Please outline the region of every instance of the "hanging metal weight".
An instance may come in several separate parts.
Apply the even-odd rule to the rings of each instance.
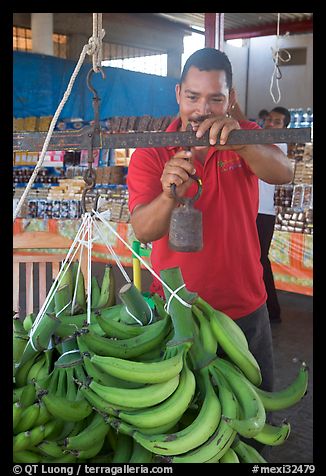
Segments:
[[[202,212],[193,207],[193,203],[200,197],[202,190],[202,184],[201,179],[196,176],[191,176],[197,182],[198,188],[197,192],[194,197],[178,197],[176,193],[176,184],[171,184],[171,191],[176,199],[182,206],[175,208],[172,213],[171,217],[169,235],[169,247],[175,251],[184,252],[195,252],[200,251],[203,247],[202,216]]]

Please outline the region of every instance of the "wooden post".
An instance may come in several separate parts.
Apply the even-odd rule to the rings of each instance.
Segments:
[[[223,51],[224,33],[224,13],[205,13],[205,47],[209,47],[219,49],[217,50]]]

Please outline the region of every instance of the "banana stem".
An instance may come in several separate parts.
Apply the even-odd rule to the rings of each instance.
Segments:
[[[191,345],[194,339],[194,330],[191,303],[198,294],[191,293],[185,288],[185,284],[179,267],[167,269],[162,270],[160,274],[162,279],[173,291],[178,290],[178,296],[187,303],[190,303],[189,307],[181,302],[173,296],[171,292],[164,286],[164,292],[168,307],[167,312],[171,315],[174,331],[174,335],[171,341],[169,341],[168,345],[178,345],[188,341]]]
[[[137,320],[140,321],[140,325],[146,325],[150,323],[152,319],[152,312],[149,306],[139,290],[136,287],[133,283],[127,283],[121,288],[119,292],[119,296],[121,300],[124,304],[126,308],[127,313],[137,322]]]

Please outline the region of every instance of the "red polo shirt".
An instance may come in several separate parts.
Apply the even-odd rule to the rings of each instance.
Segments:
[[[202,211],[204,245],[202,251],[189,253],[172,251],[168,245],[168,235],[152,243],[151,264],[156,273],[160,276],[160,270],[179,266],[188,290],[196,292],[215,308],[236,319],[255,311],[266,301],[266,293],[263,278],[263,272],[260,260],[260,247],[256,225],[259,198],[258,189],[258,180],[244,160],[234,151],[217,151],[214,147],[210,147],[204,164],[195,160],[196,173],[202,180],[203,187],[201,197],[194,203],[194,207]],[[165,163],[176,153],[177,149],[172,147],[165,148],[136,149],[131,158],[127,178],[129,193],[129,207],[131,214],[136,205],[149,203],[163,191],[160,180]],[[164,296],[162,285],[155,277],[150,290]],[[255,122],[243,121],[239,123],[242,129],[260,128]],[[180,119],[175,119],[166,131],[178,131]],[[193,196],[198,188],[195,182],[188,191],[189,196]]]

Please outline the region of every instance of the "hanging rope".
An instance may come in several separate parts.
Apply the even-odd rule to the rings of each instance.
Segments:
[[[279,80],[283,77],[279,65],[279,61],[286,62],[290,61],[291,57],[290,53],[287,50],[283,49],[281,53],[278,45],[280,37],[279,33],[280,17],[280,13],[278,13],[277,26],[277,30],[275,48],[271,47],[272,53],[272,57],[274,64],[274,66],[270,84],[270,93],[274,103],[279,103],[281,99],[281,93],[279,85]],[[278,97],[276,100],[273,93],[273,89],[274,81],[275,81]],[[282,38],[284,38],[289,35],[288,31]],[[287,57],[282,56],[283,52]]]
[[[61,112],[71,93],[73,85],[82,65],[87,54],[89,55],[93,55],[93,67],[94,71],[98,72],[100,68],[102,59],[102,40],[105,33],[102,27],[102,14],[94,13],[93,16],[93,35],[89,40],[88,44],[84,45],[76,66],[73,72],[66,91],[53,117],[48,131],[43,146],[40,156],[26,187],[18,203],[13,215],[13,222],[16,219],[28,194],[43,163],[53,131]]]

